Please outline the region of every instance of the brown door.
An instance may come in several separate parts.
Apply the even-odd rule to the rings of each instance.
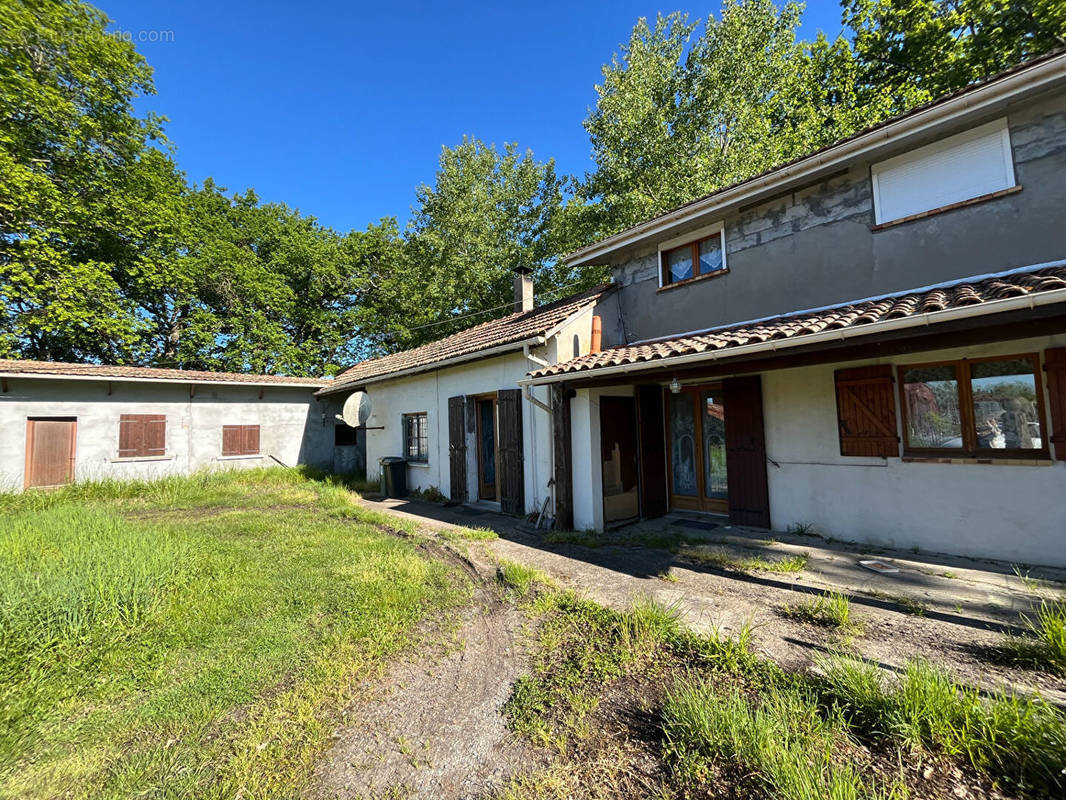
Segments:
[[[725,419],[726,407],[723,401],[721,384],[685,387],[678,393],[666,392],[664,401],[667,411],[668,475],[671,507],[676,508],[723,513],[728,509],[729,487],[727,468],[725,433]]]
[[[497,394],[498,452],[498,480],[501,509],[504,513],[521,514],[525,512],[523,439],[521,390],[516,389],[499,390]]]
[[[465,396],[460,396],[450,397],[448,403],[449,449],[450,477],[450,500],[456,503],[466,502],[466,453],[465,420]]]
[[[737,524],[766,528],[770,527],[761,379],[757,375],[727,379],[723,384],[724,405],[727,413],[725,423],[725,450],[729,481],[728,503],[730,522]]]
[[[495,396],[478,398],[476,402],[477,416],[477,441],[479,498],[492,501],[498,501],[497,482],[497,454],[498,450],[497,427],[497,404]]]
[[[637,387],[640,472],[641,514],[645,519],[663,516],[668,510],[667,469],[664,441],[663,392],[659,385],[645,385]]]
[[[27,422],[27,447],[25,473],[25,487],[50,487],[70,483],[74,477],[76,437],[76,418],[30,418]]]
[[[600,425],[604,522],[609,523],[637,518],[639,514],[639,498],[636,433],[637,429],[636,402],[633,397],[616,397],[606,396],[600,398]]]

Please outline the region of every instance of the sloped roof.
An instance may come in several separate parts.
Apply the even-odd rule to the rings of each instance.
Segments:
[[[1066,263],[1050,266],[1026,268],[987,276],[980,276],[848,303],[715,328],[697,332],[610,348],[569,361],[531,372],[533,379],[590,372],[598,369],[655,362],[674,357],[705,353],[728,357],[730,349],[782,340],[792,340],[828,331],[846,330],[888,321],[938,313],[1015,297],[1032,296],[1066,289]]]
[[[513,344],[515,349],[532,339],[544,335],[579,311],[591,305],[614,288],[612,284],[604,284],[544,305],[527,312],[520,312],[474,326],[446,337],[412,349],[357,363],[342,373],[326,388],[318,393],[323,394],[353,388],[363,383],[385,379],[398,373],[410,374],[430,370],[456,360],[476,357],[479,353]]]
[[[0,374],[7,376],[19,375],[52,378],[88,378],[188,383],[235,383],[261,385],[284,385],[314,388],[329,385],[329,380],[310,378],[281,376],[123,366],[116,366],[25,360],[0,360]]]

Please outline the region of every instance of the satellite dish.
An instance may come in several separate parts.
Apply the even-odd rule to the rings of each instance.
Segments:
[[[341,417],[346,424],[356,428],[364,426],[372,413],[372,403],[368,394],[363,391],[357,391],[347,398],[342,409]]]

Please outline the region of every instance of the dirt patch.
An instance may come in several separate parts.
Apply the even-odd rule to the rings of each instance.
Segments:
[[[471,608],[464,614],[457,629],[443,642],[410,658],[396,661],[372,693],[344,713],[348,722],[334,734],[334,745],[314,773],[314,798],[399,797],[456,800],[480,796],[500,785],[512,773],[539,761],[536,753],[508,730],[500,711],[516,678],[527,668],[522,629],[526,617],[512,604],[501,599],[493,587],[482,585]]]

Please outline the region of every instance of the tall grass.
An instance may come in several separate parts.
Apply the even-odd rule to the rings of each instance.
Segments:
[[[1030,614],[1022,614],[1022,621],[1026,629],[1026,635],[1008,638],[1004,646],[1005,651],[1011,661],[1030,667],[1056,674],[1066,676],[1066,601],[1044,601]]]
[[[849,598],[839,592],[827,591],[806,602],[786,606],[784,612],[787,616],[819,625],[838,629],[843,632],[858,632],[863,625],[852,612]]]
[[[725,687],[711,680],[684,680],[669,692],[663,708],[664,751],[667,759],[683,778],[703,785],[713,778],[715,768],[728,770],[735,765],[760,789],[781,800],[854,800],[888,796],[893,792],[866,781],[854,765],[838,754],[849,742],[842,717],[835,713],[823,715],[813,697],[797,689],[784,689],[754,697],[733,686]]]
[[[896,683],[888,682],[876,666],[851,658],[839,656],[820,660],[819,665],[824,675],[824,693],[842,707],[853,727],[870,735],[899,739],[912,746],[929,747],[969,761],[976,768],[998,780],[1007,779],[1024,792],[1059,797],[1066,791],[1066,715],[1041,700],[1000,692],[984,698],[977,689],[956,682],[946,671],[921,660],[911,661]]]
[[[457,571],[420,553],[413,543],[381,531],[378,517],[353,503],[345,485],[295,470],[274,469],[201,475],[157,482],[86,484],[50,492],[0,497],[0,797],[275,797],[299,796],[336,719],[361,681],[377,674],[388,656],[411,640],[416,623],[428,613],[454,607],[469,598],[469,586]]]

